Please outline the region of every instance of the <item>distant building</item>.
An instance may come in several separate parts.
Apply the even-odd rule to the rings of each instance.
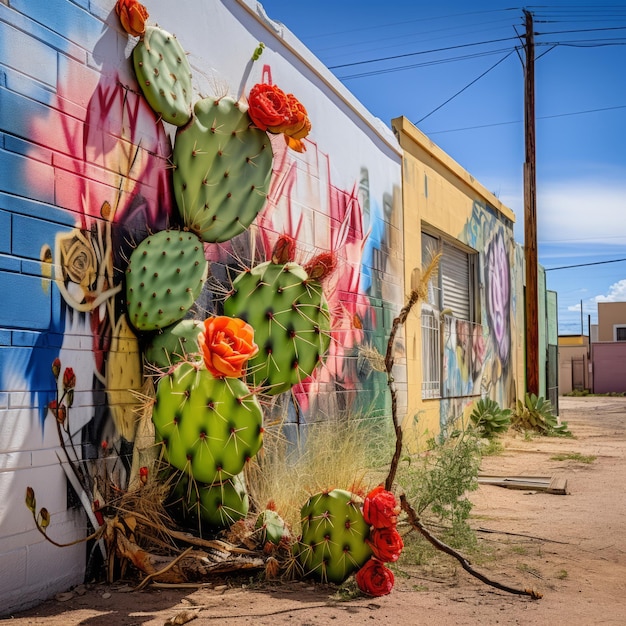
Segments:
[[[594,393],[621,393],[626,392],[626,302],[600,302],[598,308],[597,341],[591,341],[591,355],[593,374],[592,389]]]

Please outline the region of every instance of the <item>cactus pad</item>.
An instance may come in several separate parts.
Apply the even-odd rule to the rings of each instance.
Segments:
[[[247,460],[253,457],[262,446],[262,411],[257,399],[241,379],[229,378],[222,379],[214,378],[205,368],[183,361],[158,382],[152,416],[157,438],[163,442],[166,460],[173,466],[190,474],[197,481],[210,484],[223,481],[241,472]]]
[[[177,132],[173,156],[174,167],[173,184],[178,208],[186,228],[198,234],[205,242],[224,242],[243,232],[253,221],[264,205],[270,181],[273,156],[270,140],[266,133],[252,126],[245,108],[229,97],[202,99],[195,104],[193,122]]]
[[[149,26],[133,50],[132,54],[135,73],[141,89],[149,105],[165,121],[177,126],[184,126],[191,117],[191,100],[192,96],[191,71],[185,52],[175,37],[159,27]]]
[[[329,492],[318,493],[310,498],[301,510],[302,530],[302,537],[296,548],[299,560],[306,574],[312,575],[325,582],[340,584],[351,574],[362,566],[372,556],[372,552],[366,540],[369,536],[369,526],[364,520],[361,509],[361,500],[355,495],[347,491],[336,489]]]
[[[159,368],[166,368],[183,360],[202,360],[198,343],[198,335],[202,329],[202,323],[196,320],[189,320],[185,319],[156,333],[149,341],[144,351],[145,360]]]
[[[286,391],[309,376],[323,357],[330,344],[330,315],[320,282],[309,277],[303,267],[294,262],[276,263],[269,261],[239,275],[233,282],[233,291],[224,304],[224,314],[246,320],[255,329],[255,341],[259,347],[259,352],[248,363],[248,369],[255,387],[262,387],[267,394],[274,395]]]
[[[128,317],[131,324],[139,331],[149,331],[164,328],[182,319],[193,304],[200,293],[208,272],[208,264],[204,256],[204,246],[197,236],[191,233],[174,230],[164,230],[145,238],[132,253],[126,273],[126,296]]]

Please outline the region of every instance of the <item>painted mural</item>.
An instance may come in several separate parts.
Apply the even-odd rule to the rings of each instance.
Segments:
[[[160,452],[173,469],[227,493],[234,517],[245,515],[240,476],[246,462],[261,449],[266,420],[284,414],[294,433],[308,423],[351,412],[383,413],[387,404],[386,379],[366,354],[384,353],[388,324],[403,303],[399,158],[382,176],[372,165],[377,156],[357,165],[351,177],[323,138],[323,121],[308,114],[307,93],[292,95],[289,74],[264,60],[264,44],[250,50],[250,62],[241,68],[237,93],[199,94],[181,32],[179,40],[145,16],[136,2],[118,2],[103,24],[92,19],[83,24],[68,3],[56,28],[81,40],[100,66],[97,72],[68,58],[53,92],[31,87],[28,95],[1,86],[2,159],[10,176],[1,192],[0,219],[12,235],[1,235],[3,289],[12,300],[0,319],[1,398],[16,427],[1,450],[37,449],[37,439],[61,445],[60,463],[94,529],[102,523],[101,505],[111,499],[111,491],[144,481],[151,462]],[[107,58],[125,32],[129,38],[127,59]],[[6,85],[17,84],[18,70],[8,61]],[[217,418],[222,429],[207,436],[205,423]],[[19,411],[12,410],[18,392],[28,397]],[[12,497],[13,488],[5,476],[3,496]],[[19,268],[29,264],[28,281]]]
[[[489,397],[505,408],[510,406],[516,395],[511,349],[516,321],[515,287],[512,283],[515,248],[512,226],[490,208],[479,202],[474,202],[471,216],[458,239],[479,252],[479,262],[480,324],[445,316],[443,331],[444,350],[443,357],[444,382],[441,405],[440,422],[443,433],[449,431],[450,426],[470,407],[476,396]]]

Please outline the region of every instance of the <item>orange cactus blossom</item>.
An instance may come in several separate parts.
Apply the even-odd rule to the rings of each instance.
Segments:
[[[248,113],[252,121],[256,127],[262,130],[267,130],[271,127],[276,127],[284,124],[288,124],[291,118],[290,108],[288,99],[286,95],[280,88],[275,85],[270,85],[263,83],[258,83],[251,88],[248,98]]]
[[[355,578],[359,589],[364,593],[371,596],[377,597],[389,594],[392,590],[395,580],[393,572],[385,566],[382,562],[375,558],[371,558],[356,573]]]
[[[249,104],[248,113],[254,124],[262,130],[266,130],[274,134],[284,134],[288,146],[298,152],[303,152],[305,147],[301,140],[308,135],[311,129],[311,124],[306,109],[293,94],[287,94],[277,86],[262,83],[256,85],[251,89],[248,100]]]
[[[137,37],[142,36],[145,32],[146,22],[149,16],[147,9],[140,3],[136,0],[118,0],[115,7],[116,12],[124,29],[129,35]]]
[[[231,377],[238,378],[242,376],[248,360],[258,352],[258,347],[254,342],[254,329],[249,324],[238,318],[232,318],[225,316],[215,316],[205,319],[204,324],[204,330],[199,334],[198,342],[203,354],[205,364],[208,371],[217,378]]]

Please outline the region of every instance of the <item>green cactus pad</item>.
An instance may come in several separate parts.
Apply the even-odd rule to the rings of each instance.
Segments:
[[[202,360],[198,344],[198,335],[202,329],[202,323],[196,320],[183,320],[160,331],[153,336],[147,344],[144,351],[144,357],[146,361],[159,368],[166,368],[183,360]]]
[[[216,379],[203,367],[183,361],[158,382],[152,417],[155,428],[157,440],[163,442],[166,460],[175,467],[188,473],[197,481],[210,484],[221,482],[241,472],[247,460],[253,457],[262,446],[262,410],[257,399],[242,380],[233,378]]]
[[[184,126],[191,119],[191,101],[192,97],[191,70],[185,53],[175,36],[158,27],[149,26],[133,50],[133,63],[136,76],[141,89],[149,105],[165,121],[177,126]]]
[[[174,167],[173,184],[177,205],[185,226],[207,242],[224,242],[241,233],[250,226],[265,203],[270,181],[273,158],[272,147],[267,133],[252,126],[245,108],[229,97],[203,99],[195,103],[193,122],[177,132],[173,156]]]
[[[207,276],[208,264],[204,255],[204,246],[197,236],[191,233],[174,230],[164,230],[145,238],[132,253],[126,273],[126,299],[128,319],[135,329],[142,331],[150,331],[164,328],[182,319],[198,297]]]
[[[255,528],[261,532],[261,541],[263,545],[268,542],[278,546],[282,540],[289,538],[290,534],[289,530],[284,520],[274,510],[266,509],[259,514],[256,521]]]
[[[330,317],[326,300],[319,281],[309,278],[304,268],[295,263],[277,264],[270,261],[256,266],[250,270],[239,275],[233,282],[233,291],[224,304],[225,315],[242,318],[255,329],[255,341],[259,347],[259,352],[247,364],[254,387],[262,387],[266,394],[275,395],[286,391],[309,376],[322,359],[330,344]]]
[[[210,485],[190,480],[186,474],[182,474],[171,495],[171,500],[176,503],[178,509],[182,514],[183,519],[188,526],[196,526],[200,521],[200,527],[213,531],[226,528],[247,515],[249,508],[249,499],[242,473],[223,482]]]
[[[296,548],[297,555],[306,575],[312,575],[325,582],[340,584],[351,574],[364,565],[373,554],[367,542],[370,530],[362,515],[360,498],[347,491],[335,489],[329,492],[318,493],[310,498],[301,510],[302,536]]]

